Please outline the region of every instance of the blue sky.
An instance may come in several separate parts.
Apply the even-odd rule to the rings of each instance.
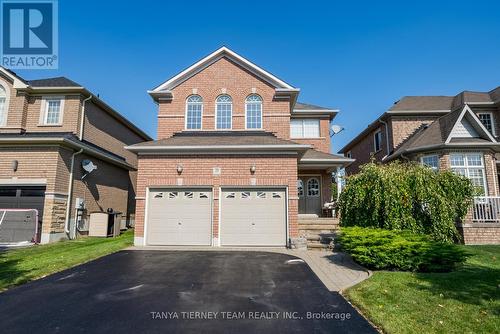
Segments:
[[[453,95],[463,90],[487,91],[500,85],[500,1],[494,1],[306,1],[213,1],[207,2],[185,1],[81,1],[59,0],[59,70],[16,71],[27,79],[64,75],[87,87],[152,136],[156,134],[156,106],[145,91],[152,88],[219,47],[225,45],[284,80],[301,89],[300,101],[342,109],[335,121],[347,129],[333,138],[333,152],[339,149],[403,95]]]

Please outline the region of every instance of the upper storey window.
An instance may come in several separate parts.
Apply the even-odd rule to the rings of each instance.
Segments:
[[[62,110],[63,102],[61,97],[57,97],[44,98],[44,104],[41,105],[44,107],[43,125],[62,125]]]
[[[320,138],[320,124],[319,119],[291,119],[290,123],[291,129],[291,138]]]
[[[488,131],[492,134],[495,135],[494,128],[493,124],[494,124],[493,118],[493,114],[491,113],[478,113],[477,115],[479,119],[483,124]]]
[[[222,95],[217,98],[216,103],[216,129],[231,129],[232,125],[232,98],[228,95]]]
[[[7,99],[7,95],[5,89],[0,84],[0,126],[4,126],[6,125],[7,117],[7,107],[6,103]]]
[[[188,97],[186,104],[186,129],[194,130],[198,130],[202,128],[202,121],[203,103],[203,99],[198,95],[192,95]]]
[[[258,95],[253,94],[247,97],[245,105],[246,117],[246,129],[262,129],[262,98]]]

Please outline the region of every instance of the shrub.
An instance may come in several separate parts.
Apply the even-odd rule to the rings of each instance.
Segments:
[[[395,231],[380,229],[355,227],[347,228],[343,227],[337,240],[343,250],[350,254],[355,261],[364,266],[371,269],[376,269],[430,272],[443,272],[450,271],[454,269],[465,261],[468,255],[462,248],[454,244],[433,241],[429,236],[415,234],[408,231]]]
[[[340,197],[339,205],[341,226],[350,226],[373,227],[394,230],[408,230],[414,233],[430,235],[436,241],[451,242],[459,240],[459,235],[455,226],[455,222],[464,218],[472,201],[474,189],[470,181],[466,178],[449,171],[443,171],[437,172],[419,164],[395,162],[387,165],[379,165],[372,163],[362,166],[359,174],[348,177],[346,186]]]

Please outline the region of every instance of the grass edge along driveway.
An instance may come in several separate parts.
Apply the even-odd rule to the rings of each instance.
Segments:
[[[472,255],[461,269],[448,273],[420,273],[377,271],[371,278],[347,290],[345,294],[350,301],[361,310],[363,314],[386,333],[500,333],[500,245],[490,245],[486,246],[462,246]]]
[[[85,237],[77,239],[42,245],[37,245],[26,248],[8,250],[0,252],[0,292],[14,286],[20,285],[25,283],[72,267],[115,252],[132,245],[133,239],[133,230],[129,230],[115,238],[105,238]]]

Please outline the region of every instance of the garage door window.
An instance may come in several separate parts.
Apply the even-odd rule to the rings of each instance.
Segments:
[[[155,195],[154,198],[163,198],[163,193],[159,193]]]
[[[234,192],[232,193],[228,193],[226,194],[226,198],[230,199],[234,199],[235,198],[235,194]]]
[[[2,188],[4,189],[0,189],[0,197],[15,197],[17,189],[15,188]]]
[[[266,198],[266,193],[264,192],[257,192],[257,198],[264,199]]]
[[[199,198],[205,199],[208,198],[208,194],[204,193],[200,193],[199,196]]]
[[[275,192],[275,194],[274,192],[272,197],[275,198],[281,198],[281,195],[280,194]]]
[[[241,194],[241,198],[244,199],[250,198],[250,192],[242,192]]]
[[[169,199],[174,199],[178,197],[178,192],[170,192],[169,195]]]
[[[192,199],[193,197],[193,192],[185,192],[184,195],[185,198]]]

